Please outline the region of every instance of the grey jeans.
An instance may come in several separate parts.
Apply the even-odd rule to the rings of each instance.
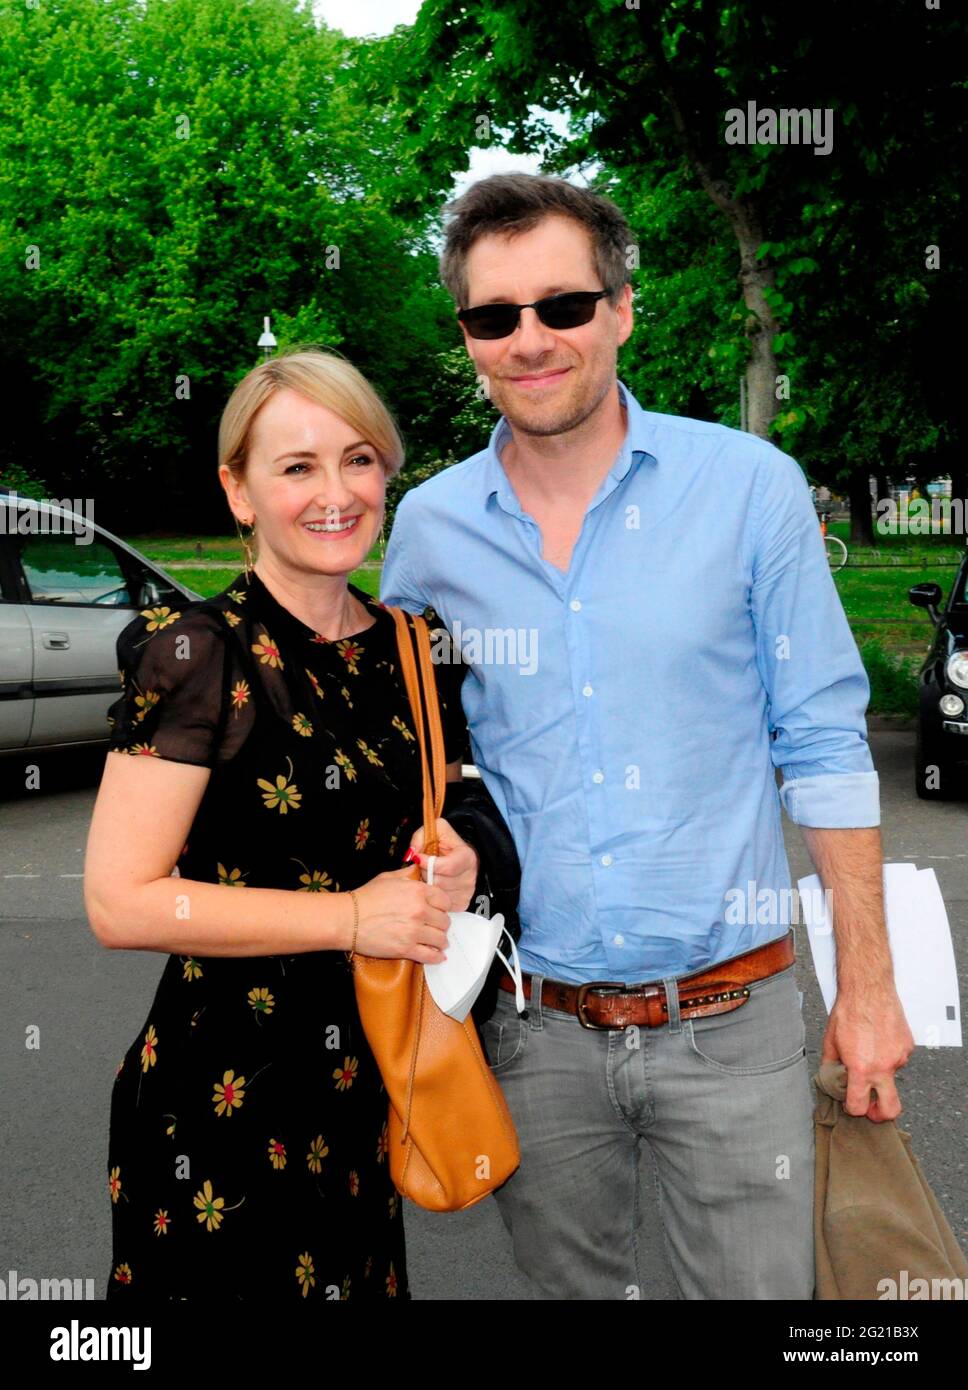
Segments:
[[[638,1259],[638,1159],[643,1141],[651,1152],[666,1250],[683,1299],[810,1300],[814,1289],[813,1193],[814,1163],[813,1101],[794,966],[750,985],[750,999],[731,1013],[681,1020],[674,989],[670,1023],[655,1028],[591,1031],[566,1012],[541,1007],[538,975],[525,1020],[517,1015],[513,996],[500,990],[495,1014],[481,1029],[489,1060],[509,1104],[521,1144],[521,1166],[494,1195],[512,1239],[516,1263],[532,1279],[539,1299],[646,1299]]]

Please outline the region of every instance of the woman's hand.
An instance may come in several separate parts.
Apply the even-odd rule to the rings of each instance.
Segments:
[[[380,958],[403,958],[426,964],[438,963],[446,957],[449,901],[446,892],[435,884],[430,886],[412,877],[412,866],[381,873],[355,891],[360,909],[356,948],[360,954]]]
[[[479,865],[479,857],[476,850],[459,837],[449,822],[441,818],[436,821],[438,842],[437,857],[434,868],[434,886],[439,885],[447,894],[450,912],[468,911],[476,887]],[[424,852],[424,830],[421,826],[413,835],[410,846],[419,856],[419,861],[422,877],[426,877],[427,858]]]

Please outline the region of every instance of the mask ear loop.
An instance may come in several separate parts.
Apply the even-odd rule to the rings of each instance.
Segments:
[[[526,1003],[523,988],[523,974],[520,964],[519,956],[515,940],[507,928],[503,926],[501,934],[508,937],[513,965],[509,962],[500,949],[496,946],[495,953],[505,966],[515,983],[515,1000],[517,1012],[522,1015],[526,1013]]]

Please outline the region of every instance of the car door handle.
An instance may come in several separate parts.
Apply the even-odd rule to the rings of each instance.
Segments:
[[[70,647],[70,638],[68,633],[64,632],[44,632],[42,635],[42,643],[45,648],[54,650],[67,649]]]

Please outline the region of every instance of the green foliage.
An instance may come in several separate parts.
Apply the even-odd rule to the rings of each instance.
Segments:
[[[920,663],[915,658],[892,657],[876,640],[872,639],[860,644],[859,649],[870,684],[871,692],[868,712],[873,713],[915,717],[918,712],[917,674]]]
[[[338,349],[365,372],[401,417],[443,421],[435,359],[457,339],[423,223],[389,212],[385,182],[413,176],[399,155],[399,113],[368,105],[359,68],[372,59],[369,47],[317,26],[299,0],[151,0],[46,0],[36,9],[8,5],[0,15],[0,304],[7,327],[0,349],[4,378],[19,400],[13,427],[0,444],[0,462],[44,470],[56,485],[86,492],[123,482],[129,518],[165,524],[191,508],[195,521],[224,524],[224,502],[216,480],[215,439],[219,415],[235,382],[260,359],[255,343],[267,313],[281,346],[308,339]],[[438,443],[411,432],[416,452]],[[122,490],[106,489],[109,509]]]

